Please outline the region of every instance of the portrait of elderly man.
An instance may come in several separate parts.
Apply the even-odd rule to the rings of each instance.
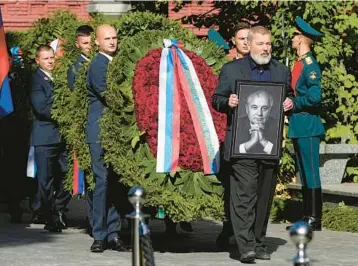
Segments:
[[[278,131],[278,120],[271,116],[271,112],[274,102],[273,97],[267,92],[263,90],[259,90],[249,95],[245,105],[246,116],[239,118],[240,131],[239,134],[239,144],[240,142],[239,151],[241,153],[258,153],[271,154],[275,151]]]

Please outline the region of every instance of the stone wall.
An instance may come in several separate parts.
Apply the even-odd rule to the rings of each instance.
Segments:
[[[88,12],[89,10],[88,6],[92,3],[90,10],[97,8],[103,12],[103,8],[110,5],[118,5],[123,1],[111,0],[100,0],[96,1],[90,0],[80,0],[76,1],[66,0],[0,0],[0,6],[2,13],[5,31],[23,30],[31,27],[32,22],[42,17],[46,17],[57,9],[69,9],[75,13],[81,19],[88,19],[90,16]],[[173,20],[182,21],[182,18],[205,13],[216,13],[221,11],[213,6],[213,1],[205,1],[201,4],[199,4],[194,1],[184,5],[184,7],[178,11],[175,10],[176,2],[169,2],[168,7],[168,17]],[[200,37],[206,37],[209,29],[205,27],[198,28],[189,23],[182,23],[183,27],[191,30]],[[98,8],[95,2],[102,3],[102,9]],[[230,50],[229,56],[232,56],[234,51]]]
[[[88,6],[92,0],[81,0],[77,1],[65,0],[0,0],[0,6],[2,13],[5,30],[9,31],[26,29],[30,27],[32,22],[40,18],[49,16],[47,15],[57,9],[69,9],[77,14],[80,19],[89,19]],[[183,17],[194,15],[206,12],[218,12],[219,10],[213,8],[213,1],[205,1],[200,5],[194,2],[187,4],[181,9],[178,12],[174,11],[176,5],[173,1],[168,4],[168,17],[171,19],[180,21]],[[209,28],[197,28],[191,24],[183,24],[183,27],[190,29],[199,36],[206,36]]]
[[[209,13],[213,13],[214,14],[220,12],[219,8],[214,7],[213,2],[215,1],[205,1],[199,4],[194,1],[190,2],[192,3],[185,4],[183,8],[178,11],[175,10],[176,2],[169,2],[168,6],[168,17],[173,20],[177,20],[182,22],[182,26],[191,30],[200,37],[206,37],[209,29],[204,26],[200,28],[195,27],[193,24],[183,22],[183,18],[194,15]],[[228,58],[234,58],[236,53],[235,49],[228,50]]]
[[[201,4],[199,4],[194,1],[191,3],[185,4],[183,8],[178,11],[173,10],[175,9],[176,3],[174,2],[169,2],[168,6],[168,17],[173,20],[177,20],[181,21],[182,18],[188,16],[202,14],[206,12],[216,13],[220,10],[213,7],[213,1],[205,1]],[[199,36],[207,36],[207,33],[209,29],[205,27],[200,28],[200,29],[195,27],[194,25],[188,23],[188,24],[182,23],[183,27],[190,29],[196,34]]]
[[[57,9],[69,9],[78,15],[79,19],[85,19],[89,18],[88,10],[88,5],[91,0],[72,1],[66,0],[39,0],[35,1],[27,0],[0,0],[0,6],[2,13],[5,31],[23,30],[31,27],[32,22],[42,17],[46,17]]]

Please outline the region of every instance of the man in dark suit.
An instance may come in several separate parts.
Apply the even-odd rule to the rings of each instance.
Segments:
[[[67,75],[68,87],[72,90],[74,89],[74,85],[76,77],[76,74],[80,68],[80,67],[84,62],[88,62],[90,60],[89,57],[91,52],[92,44],[92,38],[91,34],[94,31],[92,27],[87,25],[82,25],[76,29],[76,39],[75,43],[76,47],[80,50],[81,54],[80,55],[72,65],[68,68]]]
[[[95,41],[99,48],[99,52],[93,60],[90,66],[87,76],[87,84],[90,103],[89,104],[86,140],[90,148],[92,170],[94,175],[95,185],[93,193],[93,235],[94,241],[90,249],[93,252],[103,252],[105,248],[121,251],[125,251],[126,249],[118,234],[120,230],[120,217],[113,203],[113,195],[109,195],[113,192],[113,184],[110,183],[114,181],[108,174],[108,170],[105,165],[104,158],[104,152],[100,140],[100,129],[99,120],[101,119],[106,102],[102,94],[107,90],[107,86],[106,82],[107,76],[107,69],[117,50],[117,34],[115,29],[109,25],[102,25],[97,28]]]
[[[269,213],[275,189],[279,161],[273,160],[239,159],[231,159],[230,154],[232,142],[232,128],[233,110],[239,105],[239,98],[235,93],[235,80],[246,80],[276,82],[283,82],[287,84],[287,90],[283,107],[286,112],[293,108],[292,93],[290,86],[290,72],[288,68],[279,62],[271,58],[271,34],[267,29],[261,26],[257,26],[250,29],[248,36],[248,43],[250,52],[249,56],[228,63],[223,66],[220,76],[219,83],[213,96],[212,104],[215,109],[220,112],[227,113],[227,124],[226,137],[224,145],[224,159],[230,162],[232,170],[230,178],[230,200],[231,208],[230,210],[233,228],[240,255],[239,260],[243,262],[252,262],[256,259],[270,259],[270,255],[267,251],[264,242],[269,217]]]
[[[76,47],[80,50],[81,54],[72,65],[68,68],[67,75],[68,86],[73,92],[76,78],[76,74],[84,63],[90,61],[89,57],[91,52],[92,46],[92,37],[91,35],[94,31],[92,27],[88,25],[82,25],[76,29],[76,39],[75,43]],[[92,192],[89,188],[87,183],[87,186],[85,196],[86,207],[87,217],[87,230],[89,235],[92,236],[92,229],[93,225],[92,222]]]
[[[239,149],[240,153],[252,153],[271,154],[275,151],[276,145],[278,122],[278,120],[270,116],[273,104],[273,98],[265,91],[256,91],[248,96],[245,108],[247,116],[239,118],[240,132],[238,140],[240,144]]]
[[[53,82],[51,72],[54,66],[54,51],[49,45],[40,45],[36,50],[36,63],[40,66],[35,72],[32,80],[31,101],[34,117],[30,145],[35,147],[35,160],[37,167],[37,173],[39,194],[46,221],[45,229],[55,232],[59,232],[66,227],[62,219],[65,208],[70,198],[70,194],[63,189],[63,179],[67,170],[67,166],[68,160],[65,145],[60,136],[58,126],[51,117],[51,110],[53,99]]]
[[[229,244],[229,239],[233,234],[233,232],[230,215],[230,179],[226,177],[230,175],[230,167],[225,160],[221,160],[221,165],[220,170],[217,176],[221,183],[224,188],[223,198],[224,200],[224,215],[222,231],[221,231],[216,240],[216,243],[219,248],[224,249],[228,248]],[[251,27],[249,23],[245,22],[239,22],[235,27],[233,36],[231,40],[234,46],[236,54],[233,60],[237,60],[243,58],[249,54],[249,51],[247,43],[247,37],[249,30]],[[221,145],[221,156],[222,158],[223,150]]]

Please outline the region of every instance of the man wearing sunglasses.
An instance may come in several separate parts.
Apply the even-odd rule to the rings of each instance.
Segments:
[[[295,102],[293,111],[289,119],[289,126],[288,137],[293,139],[298,169],[302,185],[304,219],[311,227],[313,231],[321,231],[322,203],[322,195],[319,168],[319,156],[320,138],[326,133],[318,112],[321,101],[321,73],[320,68],[316,60],[313,56],[311,50],[312,43],[323,34],[313,28],[301,18],[297,16],[296,21],[297,28],[292,38],[292,46],[297,52],[298,59],[293,68],[292,73],[292,81],[291,85],[295,94]]]

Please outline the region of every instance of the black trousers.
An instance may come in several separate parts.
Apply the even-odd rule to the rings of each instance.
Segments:
[[[266,247],[264,241],[266,234],[269,217],[270,209],[275,190],[278,167],[278,163],[270,164],[265,164],[263,160],[242,159],[231,162],[232,170],[230,178],[230,211],[234,234],[240,254],[250,251],[266,251]]]
[[[50,219],[50,215],[56,214],[58,212],[64,212],[67,205],[71,197],[69,192],[65,191],[63,182],[67,171],[68,161],[67,154],[64,143],[40,146],[35,146],[35,159],[37,167],[38,193],[41,203],[41,207],[45,213],[46,219]]]
[[[92,207],[92,217],[90,222],[93,227],[93,238],[96,240],[105,240],[110,241],[117,237],[121,228],[121,224],[120,215],[115,206],[115,202],[114,198],[117,192],[116,189],[118,181],[114,177],[112,171],[106,167],[104,160],[104,153],[101,144],[97,143],[89,143],[90,150],[92,171],[93,171],[95,186],[92,195],[87,195],[92,198],[92,206],[87,205],[89,208]]]

